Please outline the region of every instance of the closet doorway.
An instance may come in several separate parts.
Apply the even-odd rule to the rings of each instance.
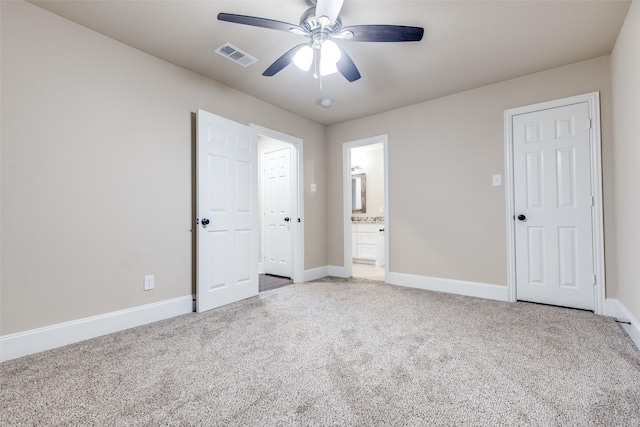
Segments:
[[[252,125],[257,130],[259,198],[259,264],[260,291],[274,289],[285,284],[302,282],[304,253],[303,200],[301,180],[303,176],[302,165],[302,140],[261,127]]]
[[[344,248],[345,276],[374,280],[384,281],[388,272],[388,238],[389,234],[388,223],[388,176],[387,135],[378,136],[350,142],[343,144]]]

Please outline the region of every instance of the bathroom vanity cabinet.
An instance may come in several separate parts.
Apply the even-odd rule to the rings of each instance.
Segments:
[[[385,259],[384,249],[385,245],[384,242],[385,236],[383,223],[352,223],[352,254],[353,262],[359,263],[372,264],[379,266],[384,265]]]

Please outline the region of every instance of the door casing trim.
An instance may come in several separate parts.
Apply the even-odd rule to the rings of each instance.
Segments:
[[[508,270],[507,283],[509,301],[515,302],[517,298],[516,291],[515,236],[514,221],[515,211],[513,173],[513,132],[512,123],[514,116],[549,109],[587,102],[591,121],[590,140],[592,192],[594,199],[593,218],[592,223],[593,231],[594,264],[596,279],[594,298],[594,310],[596,314],[603,314],[605,295],[604,229],[603,214],[602,177],[600,115],[600,96],[599,91],[505,110],[504,114],[505,150],[505,184]]]

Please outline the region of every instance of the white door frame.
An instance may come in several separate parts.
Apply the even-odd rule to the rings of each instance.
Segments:
[[[291,215],[292,235],[292,257],[293,275],[292,279],[294,283],[299,283],[304,281],[304,190],[303,151],[303,140],[286,134],[263,127],[252,123],[250,127],[255,129],[258,135],[267,137],[289,143],[294,147],[296,171],[292,171],[298,179],[292,180],[296,188],[292,193],[295,193],[296,202],[293,207],[297,210]],[[299,217],[300,223],[296,222]]]
[[[344,273],[346,277],[352,277],[352,242],[351,227],[352,223],[351,219],[352,215],[351,172],[351,149],[358,147],[379,143],[383,143],[384,163],[384,218],[385,272],[385,280],[388,276],[389,272],[389,185],[388,160],[389,156],[388,149],[388,134],[376,136],[349,142],[343,143],[343,225],[344,235],[343,239],[344,243]]]
[[[515,232],[515,220],[513,171],[513,134],[512,123],[514,116],[547,109],[587,102],[589,107],[589,116],[591,121],[590,138],[591,168],[591,188],[594,199],[593,219],[592,223],[593,232],[594,263],[596,276],[595,293],[595,314],[602,314],[605,296],[604,232],[602,186],[601,138],[600,125],[600,102],[599,91],[506,110],[504,114],[505,132],[505,186],[508,262],[508,271],[507,284],[509,301],[516,302]]]

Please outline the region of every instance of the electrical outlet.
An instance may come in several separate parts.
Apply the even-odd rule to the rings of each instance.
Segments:
[[[144,276],[144,289],[145,291],[154,289],[154,275],[148,275]]]

